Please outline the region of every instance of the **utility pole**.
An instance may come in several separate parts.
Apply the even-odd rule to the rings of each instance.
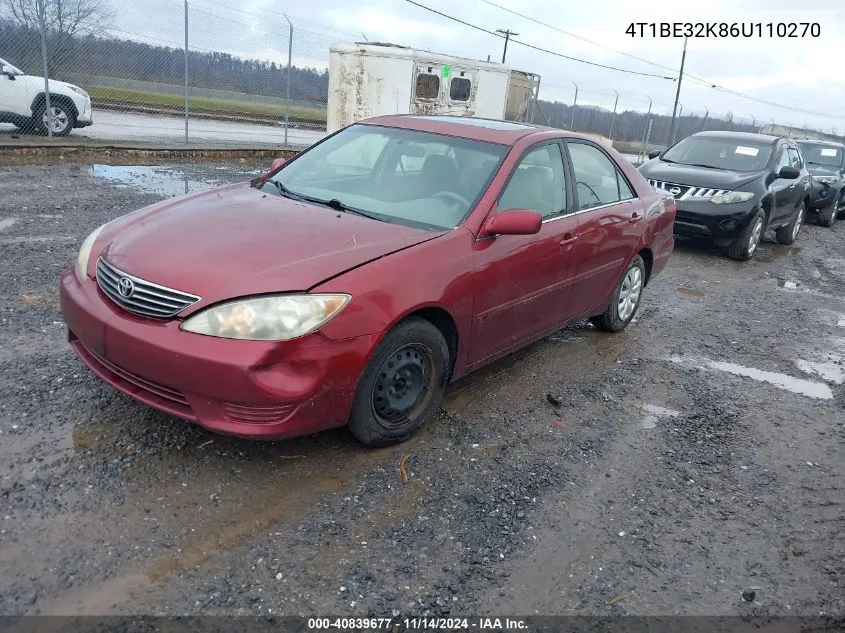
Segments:
[[[578,89],[578,85],[574,82],[572,82],[575,87],[575,94],[573,104],[570,128],[571,131],[575,131],[574,125],[575,123],[575,114],[577,105]]]
[[[676,126],[677,122],[676,117],[682,80],[683,76],[688,37],[685,36],[680,69],[679,74],[674,105],[669,137],[670,139],[670,145],[673,144],[673,140],[675,136]]]
[[[756,117],[753,116],[755,115],[751,115],[752,121],[752,127],[754,132],[756,132],[757,129],[756,124]]]
[[[502,58],[503,65],[505,62],[508,44],[510,37],[519,35],[518,33],[512,32],[508,29],[504,30],[500,29],[497,29],[497,33],[504,35],[504,48]]]
[[[613,90],[616,96],[614,105],[613,112],[610,124],[610,128],[608,136],[612,142],[613,138],[613,129],[615,121],[617,109],[619,94],[614,88]]]
[[[291,73],[292,71],[292,51],[293,29],[293,24],[286,14],[284,16],[289,25],[288,42],[288,55],[286,73],[286,86],[285,109],[285,123],[284,142],[286,149],[288,146],[288,136],[290,112]]]
[[[185,0],[184,5],[184,96],[184,122],[185,144],[189,144],[189,38],[189,8],[188,1]]]
[[[671,136],[670,145],[674,145],[675,141],[677,129],[680,127],[680,120],[682,116],[683,107],[681,103],[678,103],[679,108],[678,113],[678,127],[673,126],[673,128]]]
[[[641,150],[639,156],[639,161],[640,163],[644,162],[646,151],[646,136],[648,130],[644,129],[641,145]],[[647,96],[649,102],[649,106],[646,118],[647,128],[650,121],[651,121],[651,116],[650,118],[653,102],[651,97]]]
[[[706,112],[701,124],[700,131],[703,131],[705,126],[706,120],[708,119],[709,115],[709,109],[705,107]]]
[[[55,118],[52,111],[50,96],[48,55],[47,50],[47,41],[45,0],[37,0],[36,5],[40,35],[42,62],[42,69],[44,77],[45,103],[44,123],[47,128],[48,137],[52,137]]]

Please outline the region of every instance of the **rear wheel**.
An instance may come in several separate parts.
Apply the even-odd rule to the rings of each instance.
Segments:
[[[765,229],[765,215],[764,211],[758,210],[749,223],[744,231],[727,247],[726,252],[730,258],[741,261],[746,261],[752,258],[763,236]]]
[[[777,230],[776,235],[777,241],[782,244],[789,245],[795,242],[799,233],[805,217],[805,203],[802,201],[799,206],[797,214],[794,220],[789,224]]]
[[[46,136],[51,130],[53,136],[64,136],[70,133],[74,126],[76,121],[73,111],[62,101],[51,102],[49,115],[46,107],[46,103],[42,102],[35,110],[33,116],[33,123],[38,132]]]
[[[615,289],[609,306],[603,314],[591,317],[591,321],[597,329],[609,332],[616,332],[626,328],[637,312],[645,283],[645,265],[643,260],[638,254],[632,260]]]
[[[349,421],[350,430],[357,440],[368,446],[382,446],[402,441],[424,425],[438,410],[442,402],[449,369],[450,355],[447,343],[438,329],[426,319],[414,317],[402,322],[386,335],[368,364],[359,382]]]

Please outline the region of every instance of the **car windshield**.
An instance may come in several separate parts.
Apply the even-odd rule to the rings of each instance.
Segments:
[[[662,159],[681,164],[694,165],[732,171],[747,172],[759,171],[765,169],[771,155],[772,149],[772,144],[744,140],[740,141],[731,138],[707,137],[699,137],[691,136],[682,140],[663,154]]]
[[[845,162],[845,152],[843,152],[843,147],[839,147],[821,144],[803,143],[799,143],[806,162],[813,165],[827,167],[835,169],[841,168]]]
[[[507,152],[507,146],[455,137],[398,128],[358,124],[349,127],[311,148],[287,164],[264,185],[264,190],[326,204],[337,209],[369,216],[379,220],[437,229],[454,228],[464,221],[484,192]]]

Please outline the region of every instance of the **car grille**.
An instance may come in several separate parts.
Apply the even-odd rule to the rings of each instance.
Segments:
[[[707,198],[728,193],[728,190],[724,190],[705,187],[695,187],[662,181],[650,179],[647,182],[655,189],[669,192],[676,200],[684,200],[692,197],[703,198]]]
[[[101,290],[109,299],[129,312],[143,316],[163,319],[172,317],[200,300],[200,297],[152,283],[126,273],[100,258],[97,263],[96,279]]]

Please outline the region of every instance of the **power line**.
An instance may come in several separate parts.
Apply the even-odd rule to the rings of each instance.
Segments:
[[[510,41],[519,44],[528,48],[566,59],[586,64],[592,66],[640,76],[655,77],[674,81],[673,77],[635,71],[589,61],[569,56],[524,42],[510,37]],[[469,27],[496,37],[502,38],[505,37],[495,32],[465,21],[412,0],[404,0],[407,2],[418,7]]]
[[[662,69],[677,73],[678,69],[663,65],[637,56],[632,54],[620,51],[570,32],[545,22],[495,3],[490,0],[479,0],[482,2],[537,24],[604,49]]]
[[[484,3],[532,22],[612,52],[664,69],[678,72],[678,70],[631,54],[620,51],[567,31],[543,21],[505,7],[490,0],[479,0]],[[845,118],[845,115],[840,115],[813,111],[778,103],[755,97],[717,85],[712,82],[700,77],[687,73],[686,78],[696,84],[749,100],[780,108],[815,116],[834,118]]]

